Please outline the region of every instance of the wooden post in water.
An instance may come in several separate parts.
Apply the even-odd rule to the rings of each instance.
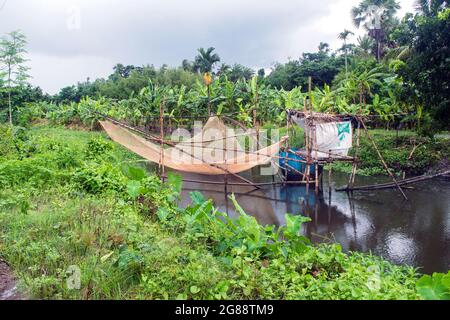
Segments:
[[[317,134],[316,133],[317,131],[315,123],[313,127],[314,140],[314,144],[313,144],[315,152],[315,192],[317,196],[319,192],[319,174],[318,155]]]
[[[361,124],[359,120],[359,118],[357,118],[358,121],[357,134],[356,149],[353,162],[351,175],[350,176],[348,186],[349,189],[353,188],[354,186],[357,170],[358,163],[359,159],[360,144],[361,130]]]
[[[290,148],[289,141],[289,137],[286,141],[285,148],[285,182],[289,181],[288,180],[288,165]],[[286,113],[286,131],[287,135],[289,133],[290,117],[289,113]]]
[[[328,176],[329,192],[329,196],[331,199],[332,187],[332,162],[331,149],[329,152],[329,171]]]
[[[164,155],[164,100],[160,105],[160,161],[159,166],[160,176],[163,182],[164,182],[165,171],[164,160],[165,162]]]
[[[312,116],[313,116],[312,105],[312,101],[311,97],[312,93],[312,79],[310,76],[308,79],[308,106],[310,114],[310,118],[305,121],[305,127],[308,133],[307,135],[308,139],[307,152],[307,159],[306,178],[307,182],[306,189],[306,194],[310,193],[309,192],[310,174],[311,161],[312,149],[311,151],[312,145],[312,140],[311,138],[313,121]]]

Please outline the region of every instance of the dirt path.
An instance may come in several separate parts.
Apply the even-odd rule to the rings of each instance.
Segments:
[[[0,260],[0,300],[23,300],[24,298],[19,294],[16,281],[8,265],[4,261]]]

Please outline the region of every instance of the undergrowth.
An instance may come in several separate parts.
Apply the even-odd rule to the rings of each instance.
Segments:
[[[13,147],[1,148],[0,179],[0,257],[8,262],[20,280],[21,287],[33,298],[46,299],[419,299],[415,284],[419,276],[413,267],[393,265],[375,256],[359,253],[343,253],[339,244],[313,245],[298,232],[308,219],[301,216],[286,215],[286,227],[260,226],[253,217],[247,215],[231,197],[241,215],[236,219],[231,219],[216,209],[213,202],[197,192],[191,193],[192,203],[184,210],[177,205],[180,196],[181,178],[171,174],[165,184],[136,164],[131,165],[137,158],[104,138],[101,134],[46,127],[33,127],[23,139],[33,141],[34,150],[22,154]],[[73,281],[73,270],[80,270],[79,290],[67,285]],[[1,139],[7,143],[13,138],[6,133]]]

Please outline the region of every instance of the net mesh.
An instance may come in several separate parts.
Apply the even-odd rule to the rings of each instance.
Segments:
[[[251,136],[256,133],[246,133],[239,135],[232,129],[228,127],[217,117],[211,117],[205,125],[193,136],[178,143],[169,148],[163,148],[161,144],[154,143],[136,134],[125,128],[110,121],[100,121],[102,126],[111,139],[144,158],[152,162],[157,163],[178,171],[209,175],[237,174],[248,170],[254,167],[270,163],[273,157],[278,154],[280,149],[287,137],[272,145],[252,152],[246,152],[238,138]]]

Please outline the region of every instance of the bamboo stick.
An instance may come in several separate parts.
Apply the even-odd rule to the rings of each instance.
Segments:
[[[444,175],[450,174],[450,170],[449,170],[442,172],[427,176],[428,175],[425,175],[397,181],[398,186],[403,186],[424,181],[430,180],[441,176],[446,176]],[[371,185],[364,186],[353,188],[352,190],[356,191],[375,190],[380,190],[385,189],[396,188],[397,186],[396,184],[391,182],[392,183],[386,183]],[[341,189],[337,189],[336,191],[340,192],[349,190],[346,187]]]
[[[329,190],[329,197],[331,197],[332,189],[332,164],[331,155],[331,151],[330,149],[330,153],[329,168],[328,178]]]
[[[274,182],[262,183],[252,183],[255,185],[260,187],[264,186],[281,185],[285,184],[294,185],[300,185],[305,184],[304,182],[300,181],[290,181],[284,182],[278,182],[272,183]],[[182,179],[183,182],[197,183],[213,185],[224,185],[224,182],[213,181],[209,181],[190,179]],[[230,186],[249,186],[249,184],[245,183],[238,183],[228,182],[227,185]]]
[[[365,124],[362,120],[358,120],[362,122],[361,123],[366,133],[366,134],[374,147],[384,167],[387,172],[392,179],[397,188],[400,192],[405,200],[408,200],[408,198],[398,183],[385,161],[375,142],[369,132]]]
[[[288,181],[288,172],[289,152],[290,148],[289,143],[289,137],[286,141],[285,148],[285,181]],[[289,116],[290,115],[286,114],[286,131],[289,136],[289,125],[290,121]]]
[[[160,139],[161,137],[160,146],[161,144],[160,153],[160,163],[159,168],[161,177],[164,177],[165,173],[164,158],[164,117],[163,119],[164,113],[164,100],[160,105]],[[164,178],[162,178],[163,183],[164,182]]]
[[[360,148],[360,135],[361,137],[360,123],[358,119],[357,136],[356,149],[352,167],[352,171],[350,176],[348,185],[349,189],[353,188],[355,181],[357,171],[358,159]]]
[[[319,171],[318,160],[317,141],[317,136],[316,125],[314,125],[314,145],[316,150],[315,151],[315,193],[318,194],[319,190]]]

